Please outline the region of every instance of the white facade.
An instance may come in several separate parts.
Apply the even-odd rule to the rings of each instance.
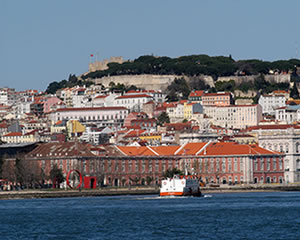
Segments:
[[[207,116],[211,118],[211,123],[218,126],[228,128],[234,128],[243,129],[249,126],[257,126],[262,119],[262,107],[258,104],[256,105],[234,105],[226,106],[220,107],[222,106],[204,106],[204,112]]]
[[[94,123],[100,126],[120,126],[123,124],[124,120],[128,114],[128,109],[121,107],[101,107],[97,108],[65,108],[59,109],[49,115],[51,121],[56,122],[62,120],[77,120],[83,123]]]
[[[275,109],[277,108],[286,106],[286,100],[284,95],[261,95],[258,102],[262,107],[262,113],[265,114],[275,115]]]
[[[115,98],[114,105],[115,106],[121,106],[127,108],[132,112],[140,112],[143,108],[143,104],[153,100],[154,99],[150,96],[145,94],[139,94],[137,95],[125,95]]]
[[[275,119],[278,121],[288,124],[290,124],[294,122],[300,121],[300,106],[298,105],[293,105],[295,106],[290,106],[278,108],[275,111]]]
[[[284,177],[287,183],[300,182],[300,129],[292,127],[282,129],[274,127],[273,129],[266,129],[262,130],[262,129],[257,130],[258,134],[258,140],[259,146],[266,149],[275,151],[282,152],[287,156],[285,156],[284,167],[285,171],[284,173],[285,177]]]
[[[15,89],[11,88],[0,88],[0,104],[11,106],[11,105],[15,104],[16,98],[16,96]]]
[[[181,104],[179,103],[172,106],[168,107],[167,107],[166,111],[169,117],[171,123],[182,122],[184,119],[184,104]]]

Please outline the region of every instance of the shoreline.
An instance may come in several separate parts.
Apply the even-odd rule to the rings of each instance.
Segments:
[[[100,197],[111,196],[134,195],[154,195],[159,194],[159,188],[151,187],[146,188],[136,187],[132,187],[131,189],[125,188],[100,189],[92,190],[84,190],[86,189],[78,190],[56,190],[52,189],[42,190],[31,190],[9,191],[0,191],[0,200],[25,199],[55,198],[83,197]],[[267,185],[257,186],[253,186],[245,185],[247,186],[217,187],[205,187],[201,188],[202,194],[234,193],[247,192],[273,192],[296,191],[300,191],[300,184],[298,185],[279,185],[271,186]]]

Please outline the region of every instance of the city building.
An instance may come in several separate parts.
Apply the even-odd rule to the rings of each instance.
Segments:
[[[258,102],[262,107],[262,113],[264,114],[275,115],[275,109],[278,108],[286,106],[286,99],[284,95],[273,95],[268,94],[270,95],[261,95]]]
[[[233,98],[231,93],[229,92],[218,92],[216,93],[204,93],[202,96],[202,105],[205,106],[229,106],[229,105],[233,104]]]
[[[228,128],[232,128],[243,129],[249,126],[257,126],[262,119],[262,107],[258,104],[256,105],[240,105],[218,106],[204,106],[204,112],[207,116],[211,118],[211,123],[218,126]]]
[[[169,169],[177,168],[182,170],[187,169],[189,173],[195,175],[202,181],[208,183],[223,184],[260,183],[279,183],[284,182],[284,167],[283,162],[284,154],[264,149],[255,145],[245,145],[229,142],[224,142],[220,143],[214,142],[188,143],[183,145],[163,146],[121,146],[111,145],[103,146],[101,151],[98,152],[99,155],[92,153],[90,145],[85,144],[70,142],[64,143],[49,143],[41,144],[33,150],[27,154],[28,161],[38,161],[45,174],[48,174],[55,164],[67,174],[69,170],[74,169],[79,171],[84,175],[93,176],[97,177],[98,185],[123,186],[127,186],[139,184],[144,185],[148,185],[159,184],[165,171]]]
[[[142,109],[144,104],[154,99],[153,98],[153,97],[147,94],[130,94],[121,96],[115,98],[115,106],[120,106],[128,108],[131,112],[140,112]]]
[[[49,119],[53,122],[57,122],[61,120],[77,120],[83,123],[92,123],[96,124],[100,126],[122,126],[124,120],[128,114],[128,109],[124,107],[99,107],[97,108],[67,108],[57,109],[56,111],[49,114]]]
[[[259,146],[266,149],[277,152],[281,152],[285,154],[284,173],[286,182],[300,182],[300,125],[263,125],[261,126],[257,126],[247,129],[248,133],[256,137],[258,142]]]

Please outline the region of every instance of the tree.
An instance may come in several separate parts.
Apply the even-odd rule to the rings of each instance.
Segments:
[[[166,112],[162,112],[158,117],[158,119],[157,117],[158,122],[157,124],[161,126],[165,123],[169,123],[170,121],[168,114]]]
[[[175,78],[173,82],[169,85],[167,89],[169,93],[176,93],[176,95],[181,97],[183,99],[187,99],[190,93],[190,89],[185,79],[183,78]]]
[[[297,88],[297,84],[295,83],[294,82],[293,87],[290,92],[290,97],[294,99],[299,99],[299,92]]]
[[[146,180],[147,185],[150,185],[153,180],[153,177],[149,176],[148,177],[147,175]]]
[[[128,178],[136,185],[138,185],[139,181],[140,183],[141,178],[140,177],[137,177],[133,178]]]
[[[57,164],[55,164],[51,170],[50,173],[50,178],[54,184],[55,182],[57,186],[58,184],[58,186],[65,181],[65,178],[63,174],[62,169],[58,168]]]
[[[171,169],[173,170],[169,169],[163,174],[163,177],[167,178],[171,178],[175,175],[184,175],[184,173],[180,170],[176,168]]]

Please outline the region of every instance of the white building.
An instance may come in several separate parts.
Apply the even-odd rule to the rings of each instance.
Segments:
[[[275,109],[277,108],[286,106],[286,99],[284,95],[261,95],[258,102],[262,107],[262,113],[265,114],[275,115]]]
[[[129,109],[132,112],[139,112],[142,110],[143,106],[143,104],[153,100],[153,97],[149,95],[145,94],[128,94],[130,95],[126,95],[120,96],[115,98],[114,105],[117,106],[122,106]]]
[[[121,94],[113,93],[112,94],[106,95],[99,95],[93,98],[92,102],[92,106],[95,107],[106,107],[115,106],[115,98],[119,97],[120,95]]]
[[[282,152],[286,155],[284,164],[285,172],[284,170],[285,179],[287,182],[300,182],[300,126],[296,125],[265,125],[261,126],[257,126],[252,128],[250,133],[257,135],[259,146],[266,149],[278,152]]]
[[[146,94],[151,96],[152,98],[153,96],[153,101],[158,102],[156,103],[161,103],[166,101],[166,97],[167,95],[161,91],[149,90],[142,90],[140,91],[136,90],[133,90],[126,92],[126,95],[137,95]]]
[[[50,113],[49,118],[52,122],[56,122],[62,120],[77,120],[83,123],[94,123],[100,126],[120,126],[123,124],[124,120],[128,114],[128,109],[124,107],[98,107],[96,108],[66,108],[58,109],[54,112]]]
[[[300,105],[289,105],[291,106],[282,107],[275,109],[275,119],[278,121],[288,124],[290,124],[294,122],[300,121]]]
[[[184,103],[179,102],[177,103],[171,103],[167,106],[166,111],[169,117],[170,121],[170,123],[182,122],[184,119]]]
[[[10,106],[15,104],[16,98],[16,94],[15,89],[11,88],[4,87],[6,88],[0,88],[0,104],[6,105]]]
[[[262,119],[262,110],[261,105],[257,104],[255,105],[241,105],[219,106],[204,106],[204,112],[207,116],[211,118],[211,123],[218,126],[228,128],[232,128],[243,129],[249,126],[257,126]]]

